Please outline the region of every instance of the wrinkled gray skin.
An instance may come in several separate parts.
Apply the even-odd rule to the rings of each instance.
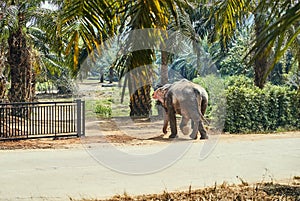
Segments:
[[[204,116],[208,103],[208,95],[204,88],[200,86],[185,79],[179,81],[172,84],[167,84],[157,89],[153,94],[153,98],[159,101],[165,109],[166,114],[164,121],[163,131],[166,135],[167,131],[168,122],[170,122],[171,132],[170,138],[175,138],[177,135],[177,131],[176,114],[181,114],[182,118],[180,125],[181,131],[187,136],[189,129],[187,125],[190,118],[194,124],[192,133],[190,134],[190,138],[197,139],[197,134],[199,130],[201,135],[200,139],[207,139],[208,137],[205,129],[203,125],[203,121],[205,121]]]

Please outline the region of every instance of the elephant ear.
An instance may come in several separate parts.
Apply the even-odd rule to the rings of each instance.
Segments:
[[[173,84],[165,84],[162,88],[161,86],[161,90],[163,94],[163,99],[162,106],[166,109],[167,108],[166,105],[166,101],[168,92],[172,85]]]
[[[166,84],[160,88],[166,93],[167,91],[168,93],[168,91],[172,85],[173,84]]]

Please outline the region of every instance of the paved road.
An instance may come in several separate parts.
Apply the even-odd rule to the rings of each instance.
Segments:
[[[241,183],[237,176],[248,182],[255,182],[288,179],[294,176],[300,176],[300,134],[287,136],[271,137],[254,136],[250,137],[221,137],[215,147],[206,158],[200,159],[200,153],[208,144],[203,141],[190,144],[183,155],[175,151],[185,148],[186,141],[174,142],[178,147],[169,148],[171,143],[158,143],[139,146],[120,145],[116,147],[117,152],[109,146],[101,144],[85,146],[71,149],[31,150],[0,151],[0,201],[7,200],[69,200],[69,198],[106,198],[116,194],[126,193],[131,194],[159,193],[163,191],[187,190],[190,185],[194,188],[198,187],[213,186],[216,181],[219,185],[224,181],[231,183]],[[170,165],[167,159],[169,154],[170,159],[177,154],[181,156]],[[175,152],[165,154],[162,150],[174,150]],[[102,158],[101,153],[110,154],[110,157]],[[119,156],[120,163],[117,162],[119,152],[123,153],[126,160],[123,159],[123,154]],[[137,168],[138,175],[131,174],[133,169]],[[106,160],[111,157],[112,164],[108,164]],[[143,172],[140,163],[144,163],[145,172]],[[163,154],[163,158],[150,157]],[[160,165],[165,165],[162,169]]]

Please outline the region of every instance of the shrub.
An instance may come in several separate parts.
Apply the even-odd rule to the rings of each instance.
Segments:
[[[248,77],[244,76],[228,76],[230,77],[226,77],[225,82],[226,89],[227,88],[231,86],[242,87],[252,88],[254,87],[253,82],[253,80]]]
[[[299,129],[300,125],[299,121],[300,117],[300,97],[295,90],[291,90],[288,87],[282,86],[267,85],[264,89],[260,89],[244,81],[248,79],[241,78],[234,80],[227,81],[228,85],[225,91],[226,93],[226,115],[224,131],[232,133],[264,132],[280,130],[288,130]]]
[[[102,104],[104,103],[97,102],[95,106],[94,111],[95,113],[102,117],[110,117],[112,114],[112,110],[110,106],[106,105]]]

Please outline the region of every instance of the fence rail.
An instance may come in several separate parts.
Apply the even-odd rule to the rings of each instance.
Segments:
[[[9,139],[33,138],[44,137],[78,136],[79,137],[85,135],[85,101],[77,100],[72,102],[46,102],[24,103],[0,103],[0,140]]]

